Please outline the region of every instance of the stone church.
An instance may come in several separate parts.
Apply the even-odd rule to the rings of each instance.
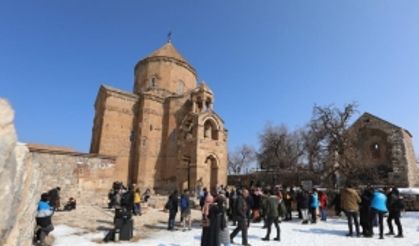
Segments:
[[[214,110],[214,92],[203,82],[197,84],[197,72],[169,41],[161,47],[137,63],[134,69],[134,83],[133,92],[129,92],[102,85],[99,90],[95,104],[95,113],[90,152],[105,155],[116,156],[115,179],[128,183],[133,183],[142,188],[149,188],[162,192],[171,190],[188,188],[194,191],[197,186],[212,187],[227,183],[227,131],[221,118]]]
[[[415,154],[412,142],[412,135],[408,130],[389,122],[374,115],[366,112],[355,121],[349,129],[349,132],[354,140],[356,150],[357,164],[375,168],[378,172],[381,178],[381,184],[394,185],[401,187],[411,187],[419,184],[419,172],[417,167]]]

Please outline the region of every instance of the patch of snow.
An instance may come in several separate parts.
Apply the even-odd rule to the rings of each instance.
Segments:
[[[408,194],[415,195],[419,195],[419,188],[400,188],[398,189],[401,194]]]
[[[385,240],[378,240],[378,228],[374,227],[375,236],[372,238],[349,238],[345,236],[348,230],[347,223],[345,218],[329,218],[327,222],[319,222],[316,224],[302,225],[300,220],[294,220],[290,222],[284,222],[280,224],[281,230],[281,240],[280,244],[284,245],[305,246],[319,246],[332,245],[347,246],[358,245],[373,246],[377,245],[384,246],[419,246],[419,212],[408,212],[403,214],[401,220],[405,236],[404,238],[397,238],[385,236]],[[117,242],[104,244],[112,246],[130,246],[134,245],[151,246],[193,246],[200,245],[201,233],[201,229],[197,227],[185,232],[181,230],[173,231],[162,230],[152,234],[143,236],[146,237],[136,242]],[[104,245],[103,242],[97,243],[104,238],[105,233],[93,233],[70,227],[63,225],[57,225],[52,234],[55,238],[54,246],[95,246]],[[274,241],[265,242],[260,239],[265,236],[266,230],[262,228],[262,223],[257,223],[250,226],[248,233],[249,243],[254,246],[261,246],[278,245],[278,242]],[[241,244],[241,235],[239,233],[234,240],[236,244]],[[275,237],[275,230],[273,225],[271,238]],[[385,234],[388,229],[385,221]],[[230,226],[230,233],[234,227]],[[397,226],[395,228],[397,233]]]

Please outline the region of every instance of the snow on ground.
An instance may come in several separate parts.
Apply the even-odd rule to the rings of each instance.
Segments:
[[[262,229],[262,224],[251,224],[249,231],[249,243],[254,246],[284,245],[303,246],[326,246],[330,245],[347,246],[357,245],[376,246],[419,246],[419,212],[408,212],[403,215],[402,222],[405,238],[401,238],[385,237],[385,240],[379,240],[377,235],[378,231],[377,227],[374,228],[375,234],[374,238],[349,238],[345,236],[348,230],[345,218],[332,218],[325,222],[319,222],[316,224],[302,225],[298,219],[291,222],[283,222],[281,225],[281,242],[271,241],[269,242],[261,241],[261,238],[265,236],[265,229]],[[106,245],[113,245],[128,246],[133,245],[156,246],[193,246],[200,245],[201,229],[197,227],[189,231],[184,232],[180,230],[172,231],[161,230],[146,236],[143,236],[141,240],[134,242],[107,243]],[[57,225],[55,229],[52,233],[55,239],[53,246],[94,246],[103,245],[101,241],[104,236],[104,232],[99,232],[93,233],[70,227],[63,225]],[[236,244],[241,243],[241,236],[239,233],[234,240]],[[274,225],[272,229],[271,239],[275,236]],[[387,225],[385,224],[385,232],[387,232]],[[164,224],[159,225],[164,229]],[[230,226],[230,232],[234,227]]]

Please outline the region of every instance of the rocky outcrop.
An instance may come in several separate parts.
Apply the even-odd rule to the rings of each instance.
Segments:
[[[29,157],[29,150],[25,145],[17,143],[17,138],[13,122],[14,118],[14,113],[8,102],[4,99],[0,99],[0,202],[0,245],[20,246],[31,245],[35,221],[34,219],[36,210],[36,205],[39,198],[40,177],[39,168],[33,165]]]

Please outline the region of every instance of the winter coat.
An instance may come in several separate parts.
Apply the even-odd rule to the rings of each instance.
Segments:
[[[169,199],[167,203],[166,204],[166,209],[167,209],[171,212],[177,213],[178,211],[178,204],[179,204],[177,195],[173,194],[172,193],[169,197]]]
[[[319,207],[319,201],[317,192],[313,192],[310,196],[310,208],[314,208],[315,209]]]
[[[180,206],[182,215],[190,215],[191,213],[190,203],[190,199],[188,195],[182,194],[180,200]]]
[[[259,194],[255,194],[251,197],[253,198],[252,201],[253,199],[252,209],[260,209],[261,207],[261,196]]]
[[[49,190],[48,193],[49,199],[49,203],[51,206],[58,207],[60,206],[60,191],[56,188]]]
[[[266,199],[265,208],[265,216],[269,217],[270,218],[276,218],[279,216],[278,211],[279,201],[277,196],[273,195],[271,195]]]
[[[372,194],[369,190],[365,190],[362,195],[361,197],[360,212],[360,224],[363,225],[369,225],[370,221],[370,208],[372,196]]]
[[[355,190],[351,188],[345,188],[341,193],[341,206],[344,211],[351,212],[357,212],[359,209],[359,203],[361,203],[361,199],[356,190]]]
[[[238,220],[244,219],[243,220],[247,218],[247,214],[248,208],[247,202],[243,196],[241,195],[240,194],[237,198],[235,208],[235,218]]]
[[[300,209],[308,209],[308,196],[306,192],[305,191],[302,191],[298,192],[298,193],[296,197],[297,205],[297,207]]]
[[[399,213],[404,209],[404,205],[402,200],[399,196],[399,191],[396,189],[394,189],[390,194],[388,197],[387,203],[387,207],[390,213],[395,214]]]
[[[52,218],[53,212],[53,208],[51,207],[47,201],[41,201],[43,200],[39,201],[37,209],[36,218],[37,225],[38,225],[44,228],[49,226],[52,225],[51,216]]]
[[[387,198],[385,194],[381,192],[375,191],[373,194],[371,205],[371,209],[372,208],[379,211],[380,212],[384,212],[384,213],[388,212],[387,205],[386,207]]]
[[[327,208],[328,202],[328,198],[326,194],[327,193],[322,193],[319,198],[320,208],[325,209]]]
[[[219,246],[220,244],[220,240],[219,236],[221,228],[221,214],[219,209],[217,205],[215,204],[211,204],[210,206],[208,215],[209,225],[204,227],[203,228],[201,239],[201,246]]]
[[[135,192],[134,195],[134,203],[138,204],[139,203],[141,202],[141,194],[139,192]]]

